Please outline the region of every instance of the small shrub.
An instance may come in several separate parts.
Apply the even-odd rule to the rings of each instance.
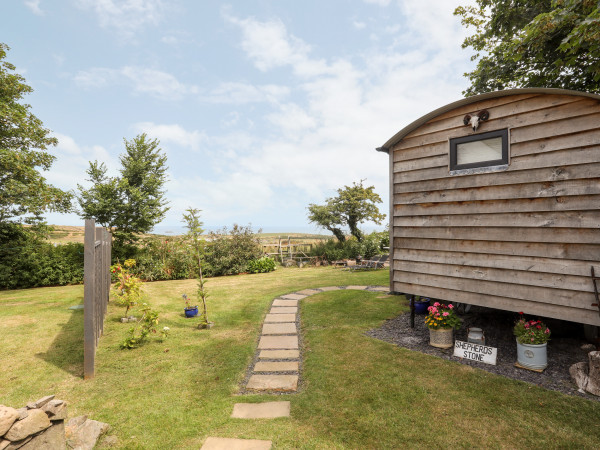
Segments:
[[[270,272],[275,270],[276,266],[275,261],[271,258],[267,256],[263,256],[261,258],[250,261],[248,264],[247,272],[252,273],[265,273]]]
[[[142,316],[135,326],[129,330],[129,335],[121,344],[121,349],[132,349],[141,345],[150,333],[157,333],[156,327],[159,322],[159,317],[158,312],[154,311],[145,303],[141,309],[142,313]],[[168,327],[164,327],[160,334],[165,338],[167,337],[170,330]]]
[[[123,265],[119,264],[111,266],[111,273],[117,277],[117,282],[114,287],[115,291],[116,304],[125,307],[125,316],[126,316],[130,308],[134,307],[142,297],[142,290],[143,282],[137,277],[132,274],[130,269],[136,265],[136,261],[132,259],[128,259]]]

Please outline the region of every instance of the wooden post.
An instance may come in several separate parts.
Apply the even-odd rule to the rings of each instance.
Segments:
[[[94,370],[96,342],[94,334],[95,325],[94,320],[95,266],[95,225],[94,220],[86,219],[85,224],[84,251],[84,379],[90,379],[94,377]]]

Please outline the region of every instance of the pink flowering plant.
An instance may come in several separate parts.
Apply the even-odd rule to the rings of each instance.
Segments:
[[[532,320],[526,321],[521,311],[521,317],[515,324],[513,332],[520,344],[531,344],[535,345],[547,343],[549,341],[551,333],[549,328],[540,320]]]
[[[451,304],[444,304],[436,302],[428,308],[428,314],[424,320],[429,329],[448,329],[452,328],[456,329],[460,328],[462,321],[458,316],[453,305]]]

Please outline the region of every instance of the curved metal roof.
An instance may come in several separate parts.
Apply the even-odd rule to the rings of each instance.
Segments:
[[[573,95],[592,98],[600,101],[600,95],[578,91],[552,88],[521,88],[519,89],[512,89],[490,92],[474,96],[464,98],[441,107],[421,117],[402,129],[389,139],[383,146],[375,150],[389,153],[389,149],[398,143],[407,135],[430,120],[453,109],[466,105],[480,101],[504,96],[524,94],[543,94],[566,95]]]

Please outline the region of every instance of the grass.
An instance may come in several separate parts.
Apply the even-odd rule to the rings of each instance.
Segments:
[[[406,310],[405,298],[361,291],[337,291],[318,294],[301,301],[301,318],[304,348],[300,393],[283,397],[268,395],[235,395],[254,353],[263,318],[273,297],[305,288],[333,285],[388,284],[388,271],[346,272],[329,268],[293,268],[272,273],[209,279],[209,318],[217,323],[211,331],[194,329],[195,320],[183,318],[181,293],[193,294],[197,283],[193,280],[148,283],[148,296],[161,314],[161,326],[170,326],[172,335],[164,343],[155,338],[139,349],[129,351],[118,349],[129,325],[117,322],[123,310],[111,304],[97,354],[96,378],[82,381],[82,312],[67,309],[82,302],[83,287],[76,286],[0,292],[0,403],[17,407],[50,393],[69,402],[69,416],[83,414],[111,424],[122,448],[199,448],[207,436],[235,437],[272,440],[275,448],[515,447],[592,448],[600,447],[599,403],[572,397],[387,344],[364,336],[365,331]],[[247,421],[229,418],[234,402],[274,401],[283,398],[292,402],[292,418],[286,419]]]

